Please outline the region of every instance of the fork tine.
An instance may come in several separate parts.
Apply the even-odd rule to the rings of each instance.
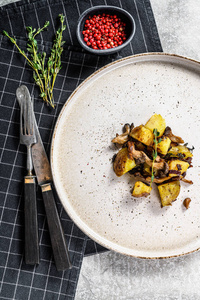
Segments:
[[[26,103],[26,116],[27,120],[26,118],[26,124],[25,122],[26,126],[26,134],[29,135],[31,134],[31,117],[32,119],[31,108],[30,101],[25,101]]]
[[[28,120],[27,125],[27,132],[29,136],[31,133],[31,127],[32,119],[31,121],[32,117],[31,110],[31,105],[30,101],[28,101],[27,108],[27,116]]]
[[[20,109],[20,134],[23,135],[23,116],[22,107]],[[21,106],[23,105],[21,102]]]
[[[27,106],[27,116],[28,120],[27,125],[27,134],[30,135],[31,133],[31,117],[32,119],[31,108],[30,101],[28,101]]]
[[[35,132],[35,128],[34,125],[35,127],[34,120],[33,110],[34,104],[34,99],[35,98],[31,97],[31,101],[29,102],[31,102],[32,110],[31,109],[32,113],[31,118],[31,122],[32,134],[36,133]]]
[[[33,117],[32,104],[30,101],[29,105],[31,106],[30,113],[30,134],[33,135],[34,134],[34,130]]]
[[[21,144],[23,144],[29,147],[30,146],[37,142],[37,139],[35,133],[35,125],[33,108],[32,101],[29,99],[25,97],[21,99],[20,100],[19,102],[21,110],[20,115],[20,140]]]
[[[27,105],[26,100],[22,102],[23,104],[23,111],[24,121],[23,125],[24,129],[24,135],[28,134],[27,133]]]

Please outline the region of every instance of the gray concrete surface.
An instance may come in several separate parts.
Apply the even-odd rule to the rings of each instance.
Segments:
[[[183,257],[172,258],[165,260],[145,260],[128,257],[112,252],[108,252],[84,258],[79,279],[75,300],[153,300],[200,300],[200,289],[199,285],[200,275],[200,251]],[[151,2],[164,52],[173,53],[200,60],[200,0],[151,0]],[[0,6],[17,1],[9,0],[0,0]]]

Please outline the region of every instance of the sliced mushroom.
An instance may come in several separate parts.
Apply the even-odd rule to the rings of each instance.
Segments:
[[[148,160],[146,160],[146,162],[151,168],[152,166],[153,165],[153,168],[158,170],[163,169],[165,164],[164,160],[160,159],[160,161],[158,162],[154,162],[154,165],[153,162],[153,161],[148,158]]]
[[[168,126],[167,126],[165,130],[164,135],[170,138],[170,140],[174,143],[179,143],[177,144],[181,143],[184,143],[184,141],[181,137],[177,136],[175,136],[172,132],[171,128]]]
[[[128,151],[128,155],[130,159],[143,159],[144,156],[145,158],[146,160],[146,154],[142,151],[137,150],[136,151],[134,142],[130,141],[127,143]]]
[[[172,179],[171,177],[167,176],[166,177],[160,178],[155,178],[154,177],[153,182],[159,184]],[[151,181],[151,177],[148,177],[147,176],[146,181],[150,183]],[[177,180],[181,179],[178,177],[174,177],[173,180],[174,182],[175,178]]]
[[[166,177],[167,173],[168,175],[169,170],[169,166],[167,162],[164,162],[164,168],[161,170],[159,170],[159,174],[158,172],[160,178],[162,178]]]
[[[169,170],[169,166],[167,162],[164,162],[164,167],[163,172],[166,176],[168,174]]]
[[[143,151],[146,149],[145,145],[138,141],[134,141],[135,147],[136,150]]]
[[[182,181],[189,184],[193,184],[193,181],[192,180],[188,180],[185,178],[181,177],[181,181]]]
[[[135,149],[135,147],[134,142],[130,141],[129,140],[127,144],[128,148],[128,154],[130,159],[134,159],[133,158],[137,160],[142,161],[142,163],[146,162],[151,168],[153,163],[153,162],[143,151],[139,151]],[[154,169],[163,169],[165,165],[164,159],[163,161],[158,155],[154,164]]]
[[[186,198],[183,203],[183,204],[186,208],[187,209],[188,209],[190,204],[191,200],[190,198]]]
[[[115,138],[111,141],[114,143],[120,144],[122,145],[126,143],[129,139],[129,135],[131,126],[128,123],[124,125],[125,132],[120,135],[117,134]]]
[[[132,174],[132,175],[137,178],[138,178],[143,181],[147,183],[150,183],[151,181],[150,179],[150,181],[146,179],[148,178],[144,176],[138,171]]]

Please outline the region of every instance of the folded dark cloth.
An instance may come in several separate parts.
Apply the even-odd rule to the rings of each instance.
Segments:
[[[40,264],[35,267],[25,265],[23,258],[24,250],[24,224],[23,201],[23,178],[25,174],[26,154],[26,148],[19,144],[19,107],[15,97],[16,89],[24,83],[29,89],[35,100],[34,108],[37,121],[43,142],[48,155],[53,131],[56,120],[63,105],[69,96],[82,81],[99,68],[117,58],[119,55],[97,56],[85,52],[78,43],[75,32],[78,18],[81,13],[89,7],[102,4],[119,6],[130,12],[134,17],[136,24],[136,33],[132,42],[119,53],[121,57],[144,52],[160,52],[162,49],[149,0],[106,0],[94,0],[90,1],[78,0],[74,1],[66,0],[24,0],[0,8],[0,191],[1,195],[0,200],[1,225],[0,230],[0,299],[38,300],[43,299],[53,299],[66,300],[74,299],[75,293],[83,256],[107,250],[87,237],[72,221],[64,210],[58,198],[56,200],[59,213],[67,242],[69,246],[70,256],[73,268],[64,272],[58,272],[55,267],[52,252],[41,192],[38,187],[37,192],[39,236],[40,244]],[[35,28],[42,27],[46,20],[50,21],[49,30],[38,36],[38,46],[40,50],[49,53],[54,35],[58,27],[58,16],[61,12],[65,15],[67,28],[64,34],[65,43],[62,58],[62,68],[56,81],[54,92],[56,108],[52,109],[42,102],[39,96],[39,92],[32,79],[32,71],[24,59],[18,52],[15,46],[2,34],[3,29],[8,31],[10,35],[15,36],[20,47],[26,51],[26,25]]]

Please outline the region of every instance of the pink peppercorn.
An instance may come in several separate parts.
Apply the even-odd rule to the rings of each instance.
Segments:
[[[125,30],[126,24],[122,22],[120,18],[115,15],[105,14],[99,14],[91,17],[91,16],[86,20],[84,25],[84,29],[82,32],[83,36],[83,40],[85,41],[88,46],[96,50],[99,49],[108,49],[119,46],[120,45],[126,40],[126,34]]]

